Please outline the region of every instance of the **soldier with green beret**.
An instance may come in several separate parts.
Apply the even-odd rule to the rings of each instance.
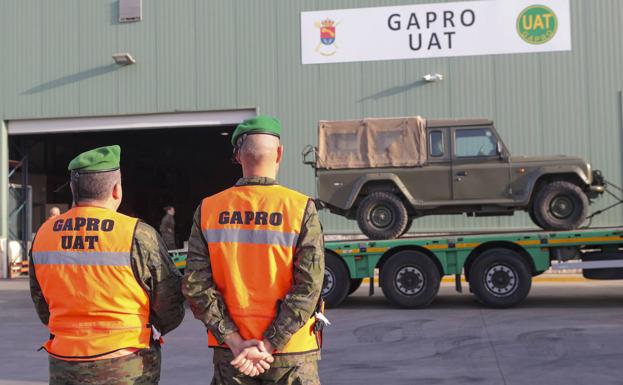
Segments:
[[[235,161],[241,164],[243,176],[233,187],[204,199],[196,210],[190,237],[186,271],[182,287],[195,317],[203,322],[208,332],[208,344],[214,348],[214,372],[213,385],[238,384],[319,384],[317,362],[320,358],[321,322],[314,316],[320,309],[320,294],[324,276],[324,249],[322,229],[313,200],[297,192],[279,185],[276,179],[283,152],[280,142],[281,124],[278,119],[268,116],[257,116],[238,125],[232,136]]]
[[[116,212],[122,200],[120,161],[120,147],[115,145],[97,148],[80,154],[69,163],[70,185],[73,197],[73,206],[68,212],[48,219],[38,230],[30,252],[30,281],[31,295],[40,319],[50,332],[50,339],[41,347],[49,353],[50,384],[157,384],[160,377],[161,355],[160,350],[161,336],[176,328],[184,317],[183,296],[181,292],[181,275],[175,267],[160,236],[153,228],[137,219]]]
[[[262,115],[246,120],[237,126],[232,135],[231,143],[235,148],[239,139],[244,139],[247,135],[254,134],[268,134],[280,138],[281,134],[281,122],[276,118],[265,115]]]

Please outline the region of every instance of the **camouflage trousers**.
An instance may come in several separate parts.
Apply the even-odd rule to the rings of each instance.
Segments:
[[[229,363],[233,358],[233,354],[226,352],[230,354],[215,354],[214,361],[214,376],[210,385],[296,385],[320,385],[320,381],[318,375],[318,370],[317,361],[303,362],[299,362],[292,366],[272,367],[264,373],[256,377],[249,377],[241,373]]]
[[[161,353],[159,345],[155,345],[150,348],[141,350],[133,354],[116,358],[82,362],[62,360],[49,356],[49,385],[145,385],[158,384],[160,379]]]

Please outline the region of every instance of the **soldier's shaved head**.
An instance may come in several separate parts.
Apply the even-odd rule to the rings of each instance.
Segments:
[[[260,176],[264,177],[275,178],[278,171],[282,155],[282,148],[279,138],[275,136],[266,134],[254,134],[246,136],[241,146],[238,154],[239,160],[242,166],[244,176]]]
[[[121,184],[121,174],[120,170],[114,170],[116,171],[89,173],[82,173],[72,172],[71,177],[71,187],[74,200],[76,203],[85,202],[95,202],[108,200],[112,194],[115,184]]]
[[[241,161],[253,162],[257,164],[265,162],[275,163],[277,156],[277,150],[280,145],[280,139],[272,135],[258,134],[249,135],[245,138],[240,151]]]

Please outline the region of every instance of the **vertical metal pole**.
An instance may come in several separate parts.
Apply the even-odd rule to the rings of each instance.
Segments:
[[[23,256],[26,256],[28,252],[28,243],[30,240],[31,229],[29,227],[30,219],[29,217],[30,213],[29,190],[28,192],[29,182],[29,163],[28,165],[29,150],[23,137],[20,142],[21,151],[22,157],[23,155],[21,170],[21,182],[22,186],[21,191],[21,195],[23,207],[20,214],[21,218],[21,239]]]
[[[8,195],[8,160],[9,155],[8,150],[8,133],[6,123],[2,120],[0,120],[0,244],[0,261],[1,277],[5,279],[9,277],[8,252]]]
[[[623,90],[622,90],[618,92],[619,116],[619,146],[623,146]],[[623,181],[623,174],[621,179],[619,184],[620,186]],[[619,222],[617,223],[621,223],[621,218],[620,216],[618,220]],[[619,209],[619,213],[621,213],[621,209]],[[623,153],[621,156],[623,157]]]

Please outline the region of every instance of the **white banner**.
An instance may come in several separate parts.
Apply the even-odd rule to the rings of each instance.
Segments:
[[[571,50],[570,6],[568,0],[493,0],[427,4],[404,6],[301,12],[301,44],[303,64],[426,58],[559,51]]]

